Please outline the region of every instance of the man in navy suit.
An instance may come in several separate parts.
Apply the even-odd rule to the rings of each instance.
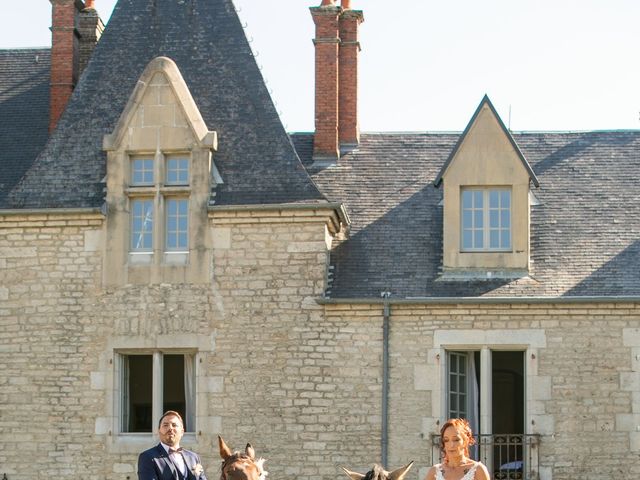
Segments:
[[[172,411],[167,411],[162,416],[159,422],[159,433],[160,443],[156,446],[141,453],[138,460],[138,480],[207,480],[198,455],[191,451],[180,448],[180,441],[184,433],[184,424],[179,413]]]

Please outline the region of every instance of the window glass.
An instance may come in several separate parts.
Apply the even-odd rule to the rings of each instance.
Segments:
[[[154,185],[154,164],[153,159],[137,158],[131,160],[131,185]]]
[[[124,432],[147,432],[152,431],[152,355],[130,355],[124,357],[123,366],[123,409],[124,411],[122,428]]]
[[[511,250],[511,210],[510,203],[511,191],[503,188],[484,189],[478,188],[462,189],[461,214],[461,246],[463,250]]]
[[[153,248],[153,199],[133,199],[131,202],[131,251],[151,251]]]
[[[169,198],[166,202],[166,246],[167,250],[180,251],[188,250],[188,199],[183,199]]]
[[[165,183],[168,185],[189,185],[189,158],[168,158],[166,165],[166,178]]]
[[[122,398],[121,431],[125,433],[152,432],[157,425],[158,418],[152,418],[154,413],[174,410],[181,414],[184,421],[185,431],[194,431],[195,425],[195,400],[196,396],[194,366],[194,356],[190,354],[181,354],[167,353],[158,351],[150,354],[127,354],[121,355],[122,374],[121,391]],[[154,358],[161,367],[160,371],[154,371]],[[154,400],[162,397],[162,404],[154,405]]]
[[[172,410],[177,411],[186,422],[186,411],[185,382],[185,355],[173,355],[165,354],[163,357],[163,404],[162,411]],[[189,427],[185,424],[185,431]]]
[[[448,414],[449,418],[465,418],[468,416],[467,407],[467,399],[466,390],[467,376],[466,372],[467,352],[448,352],[448,356],[449,383],[448,388],[449,406],[449,410]]]

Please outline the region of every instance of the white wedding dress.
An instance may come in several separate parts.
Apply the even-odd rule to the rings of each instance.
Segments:
[[[458,480],[473,480],[474,476],[475,476],[475,472],[479,464],[480,463],[475,463],[467,473],[462,477]],[[442,472],[441,465],[437,465],[436,468],[436,480],[445,480]]]

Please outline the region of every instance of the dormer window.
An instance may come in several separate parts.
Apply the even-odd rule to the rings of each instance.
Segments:
[[[461,193],[461,217],[462,221],[461,230],[461,251],[511,251],[511,190],[507,188],[462,188]]]
[[[210,281],[211,249],[211,232],[207,210],[213,182],[222,181],[216,171],[213,155],[217,148],[217,133],[209,131],[175,62],[160,56],[149,63],[132,93],[113,132],[104,137],[103,146],[107,153],[107,250],[111,256],[104,281],[109,285],[175,283],[205,283]]]
[[[529,274],[530,262],[530,185],[539,186],[538,180],[515,140],[486,96],[481,103],[443,166],[434,183],[436,187],[443,184],[443,280],[457,280],[507,278],[521,278]]]

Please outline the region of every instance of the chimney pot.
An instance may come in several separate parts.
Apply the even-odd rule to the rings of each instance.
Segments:
[[[331,6],[335,5],[335,0],[323,0],[321,4],[321,6]]]
[[[95,0],[85,0],[85,9],[95,9]]]
[[[341,5],[344,10],[348,10],[351,8],[350,3],[351,5],[351,0],[341,0]]]

